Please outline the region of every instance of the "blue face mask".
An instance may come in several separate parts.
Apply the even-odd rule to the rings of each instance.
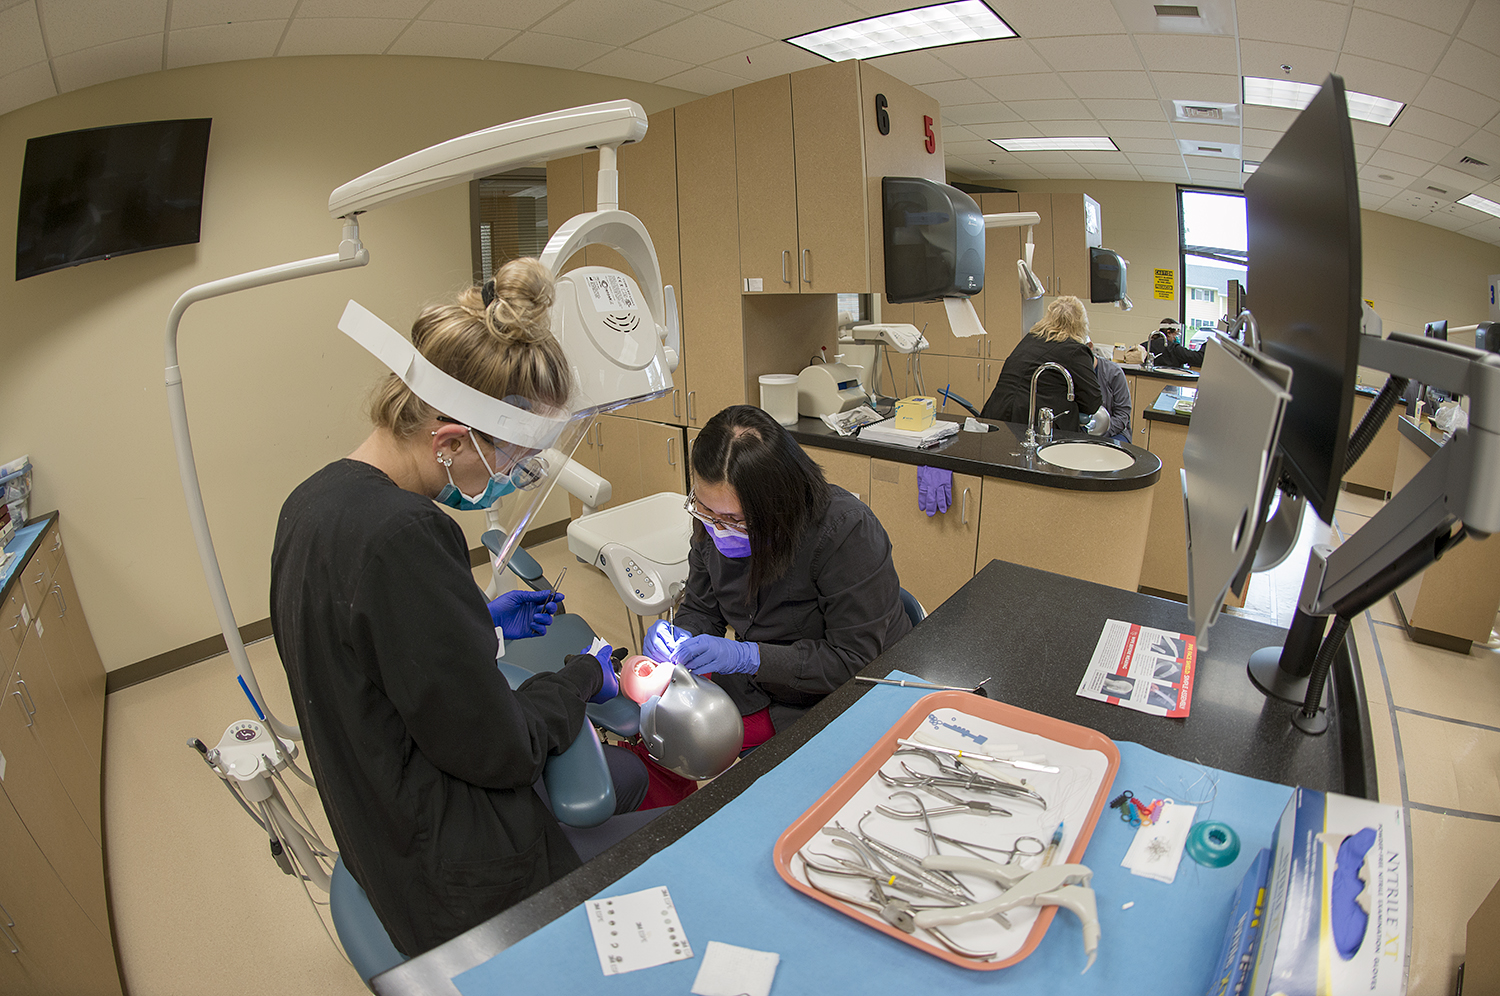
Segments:
[[[484,457],[471,429],[469,435],[481,460],[491,475],[483,492],[475,498],[464,495],[454,482],[451,473],[451,460],[443,460],[448,483],[441,488],[435,499],[439,503],[451,508],[464,511],[486,510],[502,497],[516,491],[515,475],[499,475]]]
[[[723,556],[734,559],[742,559],[750,556],[752,551],[750,539],[747,534],[734,530],[723,530],[711,524],[705,524],[716,547]]]

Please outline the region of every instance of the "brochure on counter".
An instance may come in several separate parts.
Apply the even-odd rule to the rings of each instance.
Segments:
[[[1078,696],[1104,701],[1154,715],[1178,718],[1189,716],[1196,659],[1196,640],[1194,636],[1111,619],[1106,622],[1091,660],[1077,691]]]

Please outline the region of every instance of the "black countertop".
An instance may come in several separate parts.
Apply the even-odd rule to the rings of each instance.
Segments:
[[[1401,435],[1416,445],[1429,457],[1434,456],[1445,442],[1443,433],[1424,420],[1420,425],[1408,415],[1399,415],[1398,428]]]
[[[1199,656],[1190,718],[1167,720],[1075,695],[1106,619],[1115,618],[1176,631],[1188,631],[1187,609],[1182,604],[994,560],[907,636],[860,673],[878,677],[899,669],[939,683],[972,686],[987,677],[992,698],[1098,730],[1113,739],[1134,741],[1166,754],[1269,781],[1375,798],[1375,763],[1359,669],[1346,652],[1336,661],[1330,691],[1335,713],[1327,734],[1310,738],[1291,727],[1292,706],[1264,698],[1250,683],[1244,667],[1252,651],[1282,642],[1286,631],[1224,613],[1211,633],[1211,647]],[[795,752],[869,689],[851,681],[820,702],[800,722],[780,733],[697,793],[576,871],[453,940],[376,978],[373,989],[384,996],[454,992],[450,977],[484,961],[597,894],[698,825],[780,763],[797,763]]]
[[[1161,462],[1154,454],[1133,445],[1110,444],[1129,453],[1136,460],[1129,469],[1111,473],[1077,471],[1052,465],[1021,447],[1026,428],[1020,424],[980,420],[998,428],[986,433],[960,431],[931,448],[917,449],[891,444],[865,441],[856,436],[840,436],[819,419],[803,417],[787,429],[800,444],[850,452],[903,463],[936,467],[966,474],[1014,480],[1058,489],[1088,491],[1130,491],[1152,486],[1160,478]],[[1084,433],[1056,432],[1053,441],[1090,438]],[[949,416],[948,421],[963,421]]]
[[[1185,426],[1190,424],[1190,416],[1177,411],[1175,407],[1177,402],[1185,398],[1196,398],[1197,387],[1178,385],[1171,385],[1163,388],[1150,406],[1143,410],[1143,418],[1152,421],[1161,421]]]
[[[1196,381],[1200,376],[1200,371],[1194,368],[1163,366],[1149,368],[1142,365],[1120,363],[1120,367],[1129,376],[1133,376],[1169,380]]]

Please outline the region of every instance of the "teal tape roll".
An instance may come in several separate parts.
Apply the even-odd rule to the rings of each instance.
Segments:
[[[1199,864],[1214,868],[1223,867],[1233,863],[1239,854],[1241,847],[1238,835],[1228,824],[1217,821],[1203,821],[1193,825],[1189,831],[1185,848],[1188,854]]]

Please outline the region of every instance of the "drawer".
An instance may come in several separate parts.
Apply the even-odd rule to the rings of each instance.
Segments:
[[[48,569],[42,550],[38,549],[17,575],[13,590],[19,590],[25,601],[33,617],[39,613],[50,586],[51,573]]]
[[[0,687],[8,679],[18,654],[27,629],[23,621],[22,607],[24,603],[19,583],[13,586],[0,611]]]

